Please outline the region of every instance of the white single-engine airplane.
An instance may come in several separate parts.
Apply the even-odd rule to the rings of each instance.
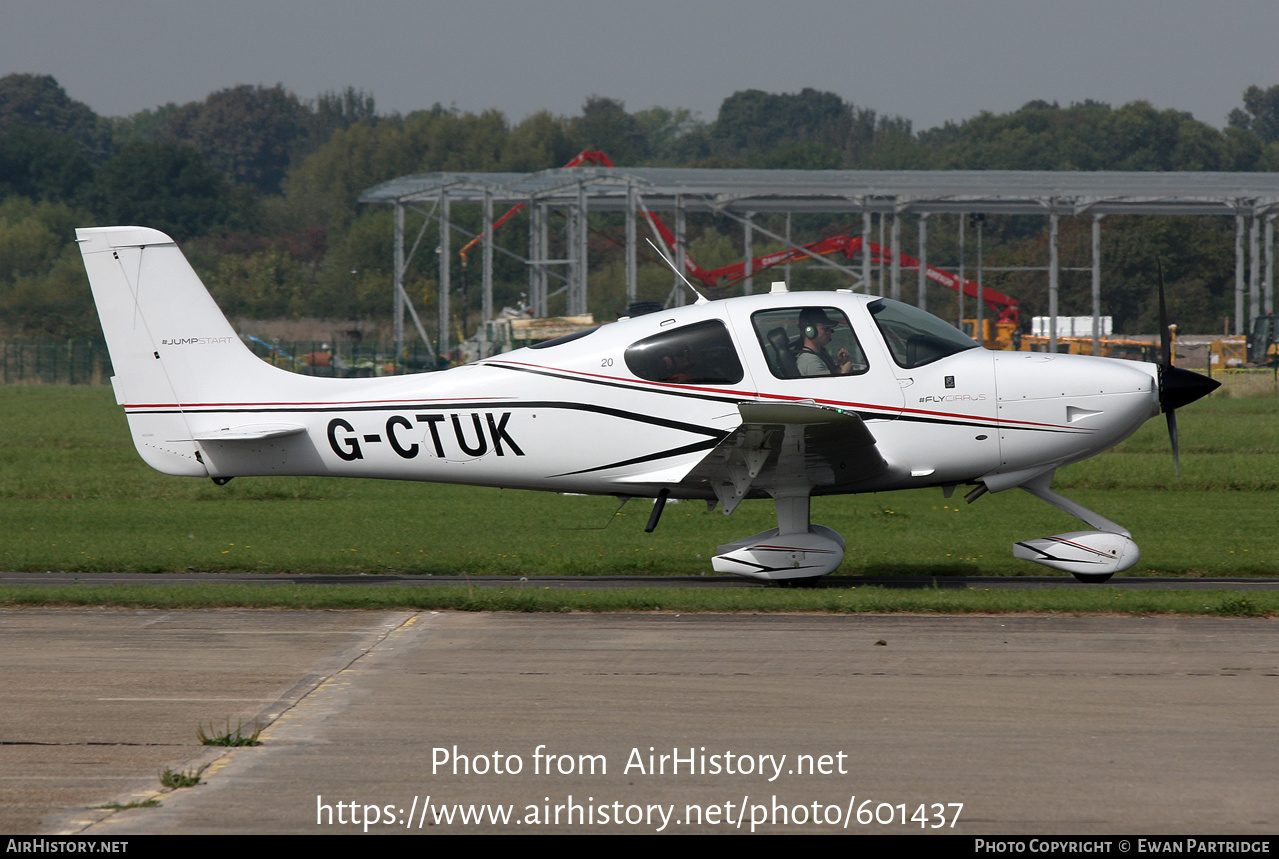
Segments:
[[[1019,487],[1080,519],[1093,529],[1015,543],[1015,555],[1096,583],[1137,563],[1139,552],[1126,529],[1049,489],[1056,468],[1105,451],[1163,409],[1176,443],[1173,410],[1209,393],[1218,383],[1172,366],[1166,343],[1161,365],[1080,356],[988,351],[942,320],[901,302],[848,292],[789,292],[778,282],[770,294],[705,302],[631,318],[442,372],[369,379],[310,378],[269,366],[242,343],[172,239],[154,229],[121,226],[76,231],[115,372],[112,383],[141,457],[161,473],[226,480],[249,475],[322,475],[416,480],[656,499],[647,530],[653,530],[667,498],[702,499],[730,514],[745,498],[773,497],[779,527],[719,547],[713,569],[766,580],[815,579],[840,567],[846,544],[835,531],[810,523],[810,496],[931,487],[975,486],[967,498]]]

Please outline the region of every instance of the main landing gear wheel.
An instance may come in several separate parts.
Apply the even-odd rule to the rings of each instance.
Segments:
[[[1113,573],[1094,574],[1074,573],[1072,575],[1080,582],[1088,584],[1101,584],[1111,579]]]
[[[736,574],[769,581],[810,583],[838,568],[842,562],[847,544],[839,534],[824,526],[811,524],[809,520],[809,499],[807,494],[774,498],[780,526],[722,546],[712,560],[712,568],[718,572]]]

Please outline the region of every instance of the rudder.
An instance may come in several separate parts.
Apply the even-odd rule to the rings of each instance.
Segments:
[[[137,451],[153,468],[173,475],[208,476],[182,409],[187,406],[223,401],[235,394],[241,398],[264,386],[269,375],[281,372],[261,361],[242,343],[172,238],[147,227],[79,228],[76,233],[113,366],[112,382],[118,403],[125,407]]]

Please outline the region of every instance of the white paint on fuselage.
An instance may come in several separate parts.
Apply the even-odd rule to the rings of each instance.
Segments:
[[[201,443],[210,474],[323,474],[464,483],[596,493],[643,491],[642,476],[659,468],[666,477],[695,466],[715,439],[740,425],[737,402],[805,400],[861,413],[885,458],[896,465],[890,484],[872,480],[866,491],[952,483],[1072,462],[1119,442],[1157,410],[1153,365],[1069,356],[968,350],[908,371],[895,365],[866,311],[867,296],[819,293],[732,299],[616,322],[574,341],[544,349],[522,349],[445,372],[377,379],[323,379],[271,371],[272,398],[183,405],[184,419],[195,434],[260,419],[306,425],[306,435],[267,442],[248,450],[243,444]],[[846,313],[871,363],[869,372],[855,376],[782,380],[772,376],[747,321],[755,310],[779,305],[838,307]],[[724,320],[734,339],[746,376],[735,386],[678,385],[643,381],[628,371],[623,356],[629,345],[662,330],[711,318]],[[151,409],[130,407],[136,421]],[[1071,421],[1067,410],[1072,409],[1086,417]]]

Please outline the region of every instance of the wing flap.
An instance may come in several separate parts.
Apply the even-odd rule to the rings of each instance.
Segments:
[[[808,494],[813,488],[852,485],[877,476],[888,468],[874,437],[861,418],[854,413],[800,401],[787,403],[764,402],[739,404],[743,422],[693,468],[680,485],[712,490],[728,514],[751,492]]]

